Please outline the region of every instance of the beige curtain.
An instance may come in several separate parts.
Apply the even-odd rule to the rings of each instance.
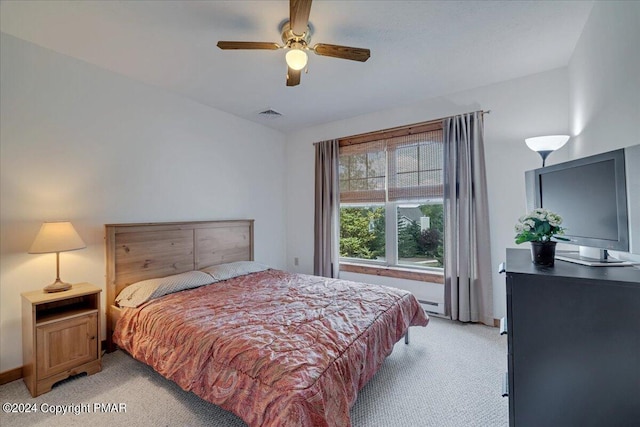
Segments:
[[[481,111],[448,118],[444,120],[444,173],[445,255],[445,311],[452,319],[467,322],[481,322],[488,325],[493,325],[493,306],[488,207],[483,141],[483,120]]]
[[[315,144],[315,203],[314,226],[314,275],[329,277],[338,277],[339,269],[339,177],[339,145],[338,140],[322,141]]]

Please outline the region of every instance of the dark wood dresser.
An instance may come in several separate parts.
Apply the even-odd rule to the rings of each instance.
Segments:
[[[554,267],[538,267],[532,264],[529,249],[507,249],[506,272],[507,310],[506,332],[508,337],[508,380],[509,418],[511,427],[640,426],[640,269],[636,267],[589,267],[556,260]]]

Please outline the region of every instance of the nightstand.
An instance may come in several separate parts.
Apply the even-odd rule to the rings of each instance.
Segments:
[[[41,290],[22,293],[23,378],[32,396],[35,397],[51,390],[54,384],[71,376],[86,372],[88,376],[101,370],[100,334],[100,287],[87,283],[74,284],[70,290],[56,293],[46,293]]]

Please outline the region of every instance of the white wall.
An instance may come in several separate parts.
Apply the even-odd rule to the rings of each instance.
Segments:
[[[571,158],[578,158],[633,145],[640,144],[640,133],[637,128],[640,123],[640,48],[638,44],[640,40],[640,2],[617,2],[612,1],[595,3],[569,64],[570,100],[570,124],[573,137],[569,146]]]
[[[105,288],[103,225],[107,223],[245,218],[255,218],[255,258],[274,267],[284,268],[285,240],[285,137],[281,133],[56,53],[4,34],[1,38],[0,59],[1,122],[0,147],[1,194],[0,207],[1,234],[0,297],[0,373],[22,365],[20,293],[41,288],[55,279],[55,254],[31,255],[26,253],[43,220],[70,219],[88,246],[85,250],[61,254],[61,279],[72,282],[89,281]]]
[[[570,124],[573,137],[569,146],[571,158],[578,158],[634,145],[640,144],[640,133],[637,128],[640,123],[640,49],[637,44],[640,39],[640,2],[596,2],[574,52],[569,65],[570,97]],[[630,199],[637,214],[630,218],[630,226],[635,254],[614,252],[614,256],[619,258],[640,261],[640,254],[633,239],[640,234],[640,222],[638,218],[638,195],[640,183],[635,182],[635,199]]]
[[[340,278],[353,281],[376,284],[386,286],[394,287],[412,292],[418,300],[427,304],[425,306],[427,311],[443,315],[445,314],[444,297],[441,284],[404,279],[393,278],[389,277],[348,272],[340,272]]]
[[[524,137],[568,132],[568,93],[567,70],[565,68],[425,101],[419,104],[331,123],[302,130],[288,135],[287,152],[287,214],[290,231],[287,242],[287,266],[290,270],[313,273],[313,181],[314,157],[313,142],[367,132],[482,109],[492,111],[485,118],[485,146],[489,203],[494,287],[494,318],[505,316],[505,295],[504,278],[497,273],[497,265],[504,260],[506,247],[514,247],[514,225],[518,217],[525,213],[524,171],[541,166],[541,158],[525,146]],[[567,159],[564,147],[549,157],[549,164]],[[294,257],[299,257],[299,267],[293,264]]]

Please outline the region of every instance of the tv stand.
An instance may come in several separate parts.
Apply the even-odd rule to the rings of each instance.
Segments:
[[[506,287],[508,352],[507,356],[508,372],[509,426],[514,427],[567,426],[607,426],[626,427],[637,426],[640,418],[640,406],[638,398],[640,381],[640,324],[639,320],[640,295],[640,268],[591,268],[575,264],[556,262],[554,267],[540,267],[532,264],[530,250],[506,249]]]
[[[556,254],[555,259],[582,265],[594,267],[616,267],[633,266],[635,263],[615,259],[607,256],[599,259],[590,257],[583,256],[578,252],[561,252]]]

